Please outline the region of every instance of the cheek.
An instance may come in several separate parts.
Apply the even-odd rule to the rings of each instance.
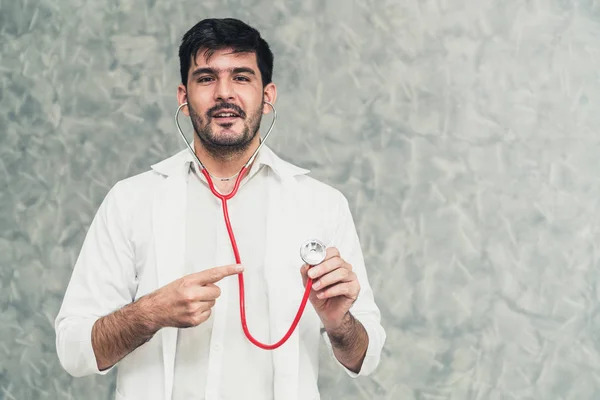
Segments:
[[[207,109],[202,103],[194,102],[190,102],[193,116],[197,117],[203,120],[207,119],[206,118],[206,113]]]
[[[260,108],[263,100],[263,96],[262,91],[259,91],[255,88],[247,87],[239,88],[237,94],[242,106],[247,110],[256,110]]]
[[[187,95],[187,99],[188,103],[192,106],[195,112],[200,115],[205,115],[206,111],[212,106],[211,104],[212,98],[207,91],[194,90],[190,90]]]

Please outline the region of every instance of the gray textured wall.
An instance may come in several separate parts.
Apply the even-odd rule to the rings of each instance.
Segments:
[[[596,211],[600,189],[600,112],[600,2],[593,0],[440,0],[164,1],[0,0],[0,399],[109,399],[115,377],[73,379],[60,369],[55,353],[53,321],[89,222],[110,185],[181,148],[172,123],[178,79],[177,47],[182,34],[197,21],[208,16],[236,16],[259,28],[275,50],[280,119],[270,145],[285,158],[313,170],[313,175],[343,190],[350,199],[388,337],[380,368],[372,378],[352,381],[325,359],[321,377],[323,399],[600,399],[600,294],[599,263],[600,223]]]

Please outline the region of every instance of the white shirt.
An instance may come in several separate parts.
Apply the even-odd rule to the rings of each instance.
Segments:
[[[237,400],[247,397],[250,392],[256,399],[273,400],[273,363],[271,352],[254,346],[244,335],[241,325],[239,307],[239,289],[237,277],[229,277],[216,284],[220,287],[228,285],[226,299],[222,296],[217,300],[210,318],[195,328],[179,329],[175,363],[173,400],[198,400],[214,398],[225,400]],[[270,343],[269,324],[269,311],[264,273],[264,260],[266,221],[266,188],[268,168],[258,156],[247,176],[243,178],[237,193],[228,203],[230,218],[241,260],[245,267],[244,276],[246,318],[250,333],[258,340],[264,343]],[[235,259],[223,216],[221,201],[211,192],[205,178],[191,163],[187,189],[188,203],[186,230],[186,273],[193,273],[220,265],[235,264]],[[211,345],[213,351],[209,360]]]
[[[91,330],[97,320],[164,286],[186,274],[186,227],[188,214],[187,193],[190,153],[185,150],[153,166],[151,170],[119,182],[112,188],[100,206],[88,231],[55,322],[57,353],[62,367],[74,377],[108,373],[111,369],[99,371],[91,342]],[[297,309],[304,290],[298,270],[302,263],[299,254],[299,246],[309,238],[318,239],[330,246],[337,247],[342,257],[352,265],[361,286],[360,294],[350,310],[365,328],[370,342],[359,374],[345,370],[350,377],[370,375],[378,365],[386,336],[380,322],[380,312],[374,300],[352,216],[346,199],[339,191],[306,175],[308,171],[281,160],[266,146],[261,149],[261,158],[266,165],[266,205],[267,215],[264,258],[264,275],[269,313],[268,318],[269,341],[278,340],[287,330]],[[320,398],[318,386],[320,344],[324,343],[329,354],[333,356],[328,338],[315,311],[309,303],[296,330],[285,344],[271,352],[273,372],[273,396],[275,400],[315,400]],[[116,400],[173,400],[175,364],[179,329],[166,327],[160,330],[148,341],[117,362]],[[216,398],[224,380],[220,343],[212,342],[208,352],[208,370],[213,372],[215,378],[205,381],[216,389],[206,388],[207,400]],[[211,339],[222,336],[227,326],[218,320],[220,315],[227,320],[227,313],[217,309]],[[230,285],[221,285],[222,299],[229,299]],[[259,329],[260,320],[248,318],[252,329]],[[217,301],[216,307],[226,306],[229,302]],[[247,393],[244,399],[253,399],[252,393]],[[252,363],[241,368],[254,368]],[[238,216],[232,215],[233,222]]]

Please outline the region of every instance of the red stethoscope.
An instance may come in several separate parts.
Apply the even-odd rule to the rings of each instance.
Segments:
[[[264,103],[269,105],[273,112],[273,119],[267,133],[256,150],[238,173],[233,190],[228,194],[225,195],[218,192],[213,183],[213,178],[199,159],[182,131],[178,120],[179,114],[182,108],[188,105],[187,102],[180,105],[175,114],[175,121],[177,128],[189,151],[191,152],[198,163],[202,173],[205,177],[213,194],[221,200],[223,213],[226,226],[234,254],[236,263],[241,264],[239,252],[234,234],[231,225],[228,211],[227,202],[237,193],[240,183],[248,168],[252,163],[261,148],[270,134],[275,124],[277,118],[277,114],[274,105],[266,101]],[[311,278],[308,278],[302,300],[293,322],[287,332],[282,339],[273,344],[265,344],[260,342],[252,336],[248,328],[246,320],[245,309],[244,282],[243,273],[238,273],[240,316],[243,330],[249,341],[258,347],[267,350],[272,350],[278,348],[288,340],[297,326],[303,313],[309,297],[313,282]],[[321,263],[325,258],[326,247],[320,241],[312,239],[305,242],[300,249],[300,254],[305,263],[311,266]],[[231,177],[226,179],[229,180],[236,176]]]

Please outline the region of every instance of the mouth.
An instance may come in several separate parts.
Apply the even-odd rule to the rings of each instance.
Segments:
[[[241,118],[241,116],[236,112],[232,110],[222,110],[212,114],[212,118],[215,119],[216,122],[221,123],[231,123],[236,121],[236,120]]]

